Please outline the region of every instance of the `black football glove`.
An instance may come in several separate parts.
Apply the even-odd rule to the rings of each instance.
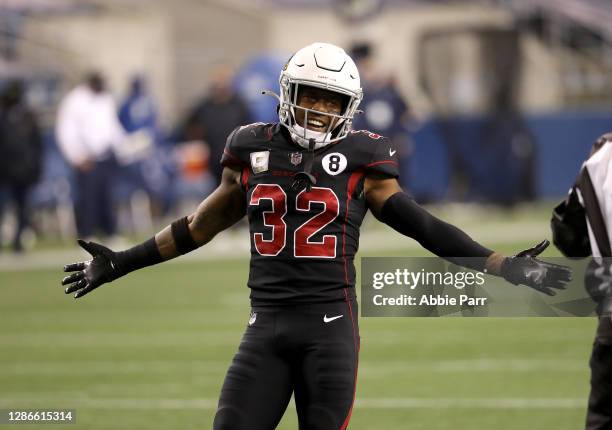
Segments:
[[[65,290],[66,295],[76,291],[74,297],[77,298],[84,296],[98,287],[106,283],[111,282],[123,275],[116,262],[116,253],[103,245],[93,242],[88,242],[78,239],[78,244],[92,256],[91,260],[64,265],[64,272],[74,272],[62,280],[62,285],[69,285]]]
[[[549,263],[534,258],[545,250],[549,244],[549,240],[545,240],[534,247],[520,252],[514,256],[505,258],[502,264],[501,272],[501,276],[508,281],[516,285],[522,284],[553,297],[556,293],[555,289],[562,290],[566,288],[566,284],[571,280],[571,269],[566,266]]]

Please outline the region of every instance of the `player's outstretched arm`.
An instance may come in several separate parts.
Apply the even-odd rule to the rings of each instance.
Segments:
[[[75,298],[81,297],[106,283],[110,282],[135,270],[168,260],[191,251],[209,242],[216,234],[234,224],[245,215],[244,193],[240,184],[240,173],[226,167],[223,172],[221,183],[218,188],[199,205],[195,212],[174,222],[143,243],[124,251],[116,252],[98,243],[78,240],[79,245],[93,257],[87,261],[69,264],[63,267],[65,272],[73,272],[62,280],[62,285],[66,285],[65,294],[75,293]]]
[[[396,179],[367,177],[365,183],[366,198],[370,209],[377,218],[399,232],[416,240],[429,251],[454,263],[502,277],[515,285],[522,284],[549,295],[555,295],[554,289],[564,289],[566,284],[571,278],[571,272],[568,267],[545,262],[535,258],[550,244],[546,239],[534,247],[520,252],[513,257],[505,257],[479,244],[458,228],[435,217],[421,207],[401,189]]]

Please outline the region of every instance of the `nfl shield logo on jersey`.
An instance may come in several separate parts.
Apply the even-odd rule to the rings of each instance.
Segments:
[[[261,151],[257,152],[252,152],[250,155],[252,169],[254,173],[259,173],[264,172],[268,170],[269,156],[269,151]]]
[[[300,152],[292,152],[294,153],[290,153],[290,160],[291,164],[295,166],[299,165],[302,161],[302,153]]]

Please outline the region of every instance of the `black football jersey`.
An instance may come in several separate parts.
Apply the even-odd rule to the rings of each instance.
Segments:
[[[355,270],[353,261],[359,245],[359,230],[367,208],[363,192],[364,177],[372,173],[388,177],[398,177],[397,149],[384,137],[365,131],[352,131],[345,139],[316,150],[314,154],[294,143],[286,129],[279,124],[257,123],[236,128],[228,137],[221,164],[242,171],[241,179],[245,192],[251,244],[250,270],[248,284],[251,289],[251,300],[254,305],[278,305],[335,301],[354,296]],[[291,185],[296,173],[303,171],[308,158],[314,156],[311,173],[317,180],[310,190],[292,190]]]

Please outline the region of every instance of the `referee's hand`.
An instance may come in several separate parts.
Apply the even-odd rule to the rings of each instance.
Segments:
[[[68,285],[64,293],[69,294],[76,292],[74,296],[76,298],[82,297],[102,285],[112,281],[121,276],[116,263],[116,253],[103,245],[94,242],[77,239],[78,244],[92,256],[90,260],[64,265],[64,272],[73,272],[62,280],[61,285]]]

